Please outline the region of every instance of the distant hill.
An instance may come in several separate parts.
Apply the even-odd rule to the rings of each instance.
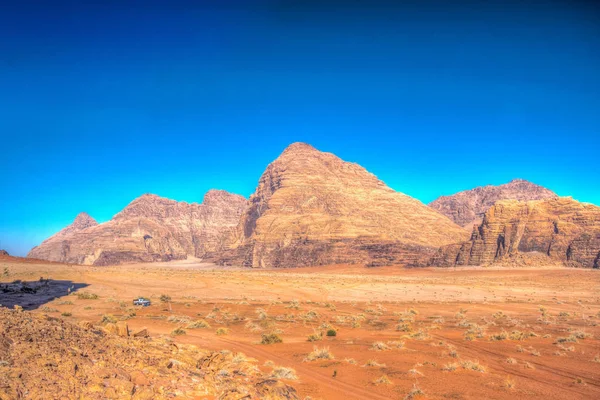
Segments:
[[[558,197],[555,193],[543,187],[521,179],[515,179],[508,183],[497,186],[490,185],[476,188],[469,190],[460,192],[450,196],[442,196],[430,203],[429,206],[437,210],[450,218],[460,226],[471,228],[473,224],[479,224],[485,212],[499,200],[514,200],[525,201],[547,199]]]
[[[27,257],[63,262],[93,265],[118,264],[124,262],[138,262],[165,261],[175,259],[184,259],[189,255],[201,258],[209,252],[219,251],[228,246],[232,230],[237,226],[240,216],[247,206],[247,200],[241,196],[218,190],[210,190],[205,196],[202,204],[173,201],[149,193],[134,200],[111,220],[99,225],[85,213],[79,214],[73,223],[31,250]]]

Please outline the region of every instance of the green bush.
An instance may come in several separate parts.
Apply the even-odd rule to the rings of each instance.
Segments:
[[[329,329],[328,331],[327,329],[326,335],[329,337],[334,337],[338,334],[337,333],[335,329]]]

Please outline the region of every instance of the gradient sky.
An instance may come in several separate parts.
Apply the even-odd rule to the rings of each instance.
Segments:
[[[568,1],[503,4],[414,1],[392,6],[390,2],[323,1],[220,1],[218,7],[197,2],[103,1],[91,6],[76,2],[20,0],[0,7],[0,247],[18,256],[71,222],[78,212],[85,211],[103,223],[136,197],[147,192],[187,202],[201,201],[207,189],[218,188],[249,196],[266,166],[291,142],[302,141],[368,168],[391,187],[424,201],[481,185],[502,183],[522,177],[574,198],[600,205],[600,12],[591,2]]]

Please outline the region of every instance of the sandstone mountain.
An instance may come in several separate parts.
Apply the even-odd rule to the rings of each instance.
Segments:
[[[95,265],[105,265],[129,262],[165,261],[173,259],[184,259],[188,256],[203,257],[208,253],[220,251],[227,246],[242,213],[247,205],[247,200],[241,196],[228,193],[224,191],[211,190],[205,195],[203,204],[179,202],[147,194],[136,199],[109,221],[99,225],[85,213],[80,214],[72,224],[30,251],[29,257],[62,262]]]
[[[391,189],[376,177],[357,164],[346,162],[332,154],[321,152],[307,144],[296,143],[289,146],[264,172],[236,231],[234,250],[219,258],[221,263],[241,264],[256,267],[292,267],[335,263],[400,264],[414,264],[435,250],[439,246],[467,239],[468,233],[445,216],[415,199]]]
[[[529,264],[538,265],[561,264],[578,267],[600,268],[600,207],[590,204],[582,203],[567,197],[525,202],[510,200],[499,201],[487,211],[480,226],[474,228],[471,239],[466,242],[442,247],[431,263],[437,266],[488,265],[493,263],[508,264]]]
[[[521,179],[516,179],[506,184],[495,186],[491,185],[480,187],[465,191],[460,192],[450,196],[442,196],[430,203],[429,206],[437,210],[450,218],[459,225],[470,228],[475,224],[480,224],[485,212],[499,200],[515,200],[524,201],[548,199],[558,197],[555,193],[543,187]]]

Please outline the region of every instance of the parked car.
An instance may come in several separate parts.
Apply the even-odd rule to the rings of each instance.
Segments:
[[[138,298],[133,300],[133,305],[146,307],[151,305],[151,301],[147,299],[143,298]]]

